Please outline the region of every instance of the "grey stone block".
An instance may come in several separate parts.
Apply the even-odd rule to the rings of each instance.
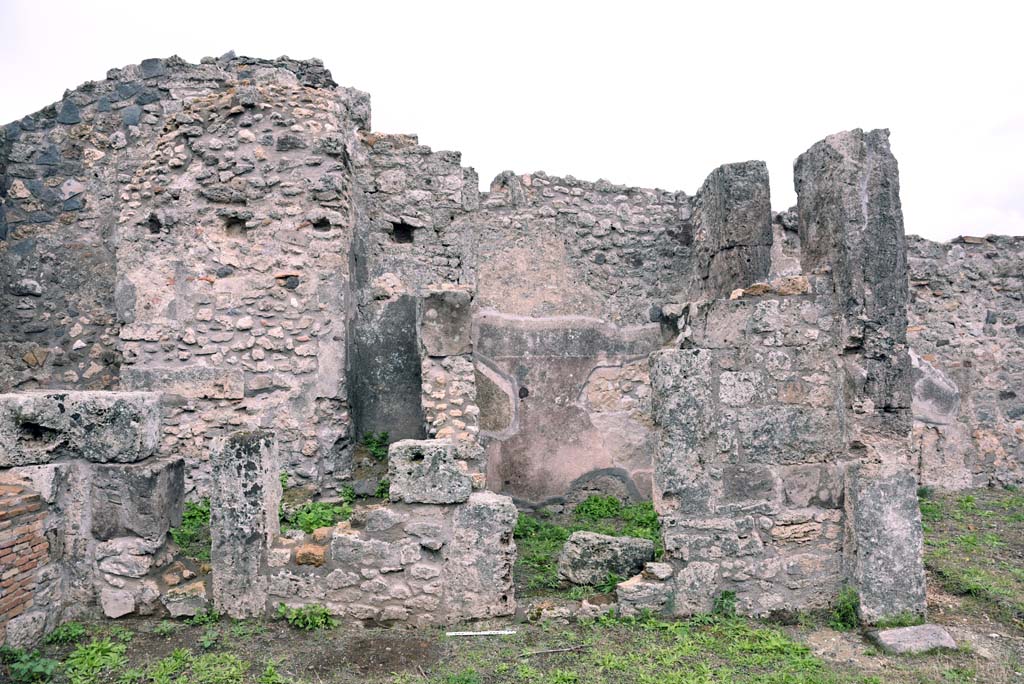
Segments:
[[[956,643],[946,630],[941,626],[933,624],[923,624],[915,626],[882,630],[870,633],[871,638],[887,653],[898,654],[917,654],[939,649],[956,649]]]
[[[589,532],[574,532],[564,546],[558,559],[558,572],[561,577],[577,585],[596,585],[602,582],[612,573],[622,577],[631,577],[639,572],[648,561],[652,561],[654,557],[654,544],[651,540],[628,537],[616,537]]]
[[[864,466],[854,466],[849,470],[845,498],[850,546],[846,549],[849,571],[854,585],[859,593],[861,619],[870,624],[888,618],[907,614],[924,615],[926,606],[922,526],[916,491],[917,479],[910,470],[876,473]]]
[[[277,447],[273,434],[266,431],[232,433],[212,454],[211,529],[212,595],[216,609],[238,619],[263,615],[267,600],[267,578],[260,575],[260,566],[264,555],[279,531],[278,512],[282,491],[277,460]]]
[[[100,593],[100,604],[105,616],[109,618],[118,618],[131,613],[135,611],[135,598],[132,592],[126,590],[110,588],[105,588]]]
[[[460,444],[447,440],[403,440],[392,444],[389,449],[389,459],[390,501],[395,502],[437,504],[452,504],[467,501],[472,491],[472,480],[459,464]]]
[[[476,492],[471,495],[466,503],[455,508],[453,523],[454,533],[445,553],[444,576],[446,617],[449,622],[453,621],[511,615],[516,609],[512,572],[516,557],[516,549],[513,537],[518,512],[511,498],[489,492]]]
[[[245,395],[245,379],[242,370],[217,368],[201,366],[173,367],[152,367],[124,366],[121,371],[121,380],[123,385],[130,389],[159,391],[194,398],[227,399],[242,399]]]
[[[119,537],[135,536],[143,538],[158,546],[162,544],[170,527],[180,524],[184,500],[184,459],[177,458],[159,460],[138,464],[101,465],[95,468],[92,480],[91,495],[93,510],[91,526],[93,537],[98,540],[107,540]]]
[[[145,459],[154,453],[159,443],[160,416],[158,394],[141,392],[55,392],[50,391],[0,395],[0,467],[43,464],[59,459],[74,458],[99,463],[132,463]]]

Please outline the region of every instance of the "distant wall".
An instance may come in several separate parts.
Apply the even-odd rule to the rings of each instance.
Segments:
[[[465,219],[474,229],[478,317],[474,337],[482,434],[489,450],[489,487],[534,504],[579,500],[592,492],[605,492],[633,499],[650,497],[656,434],[650,412],[650,383],[645,358],[677,335],[676,320],[688,301],[717,297],[768,277],[772,239],[767,170],[759,161],[716,168],[696,196],[536,174],[519,176],[506,172],[495,179],[478,212]]]
[[[945,245],[914,237],[909,238],[910,297],[908,338],[916,356],[914,360],[914,446],[922,484],[954,489],[995,483],[1024,484],[1024,237],[990,236],[986,238],[960,238]]]

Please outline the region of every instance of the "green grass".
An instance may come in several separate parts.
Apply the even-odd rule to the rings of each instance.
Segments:
[[[948,592],[972,597],[994,609],[1002,617],[1024,627],[1024,573],[1021,569],[1019,553],[1024,544],[1024,496],[1014,490],[1002,489],[985,489],[959,494],[940,494],[928,492],[920,501],[926,533],[925,563]]]
[[[181,525],[170,530],[171,537],[179,547],[184,555],[199,561],[209,561],[211,544],[210,527],[210,501],[207,497],[198,501],[190,501],[185,503],[184,511]]]
[[[615,497],[593,495],[578,504],[568,524],[562,525],[550,521],[543,512],[536,514],[520,514],[515,531],[518,554],[516,572],[519,584],[527,589],[528,593],[541,594],[560,590],[564,586],[557,573],[557,558],[562,546],[574,531],[588,531],[615,536],[628,536],[649,539],[655,543],[656,557],[660,557],[663,550],[659,520],[650,502],[625,505]],[[613,591],[615,587],[606,581],[598,588],[602,591]]]

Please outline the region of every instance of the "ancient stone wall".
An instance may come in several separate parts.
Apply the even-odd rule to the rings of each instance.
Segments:
[[[924,609],[916,480],[946,486],[1021,480],[1020,241],[994,238],[943,246],[912,240],[909,278],[896,166],[884,130],[831,135],[796,160],[797,208],[773,215],[762,161],[715,168],[695,195],[532,174],[502,173],[484,194],[457,152],[433,151],[411,136],[370,133],[368,96],[336,85],[318,61],[256,60],[228,55],[191,66],[176,58],[145,61],[68,92],[60,103],[2,129],[0,148],[0,318],[0,409],[0,480],[28,483],[47,505],[44,525],[50,556],[31,609],[11,624],[28,636],[98,605],[108,617],[165,610],[178,617],[212,606],[242,617],[314,602],[352,619],[435,623],[512,613],[515,506],[571,505],[593,492],[654,501],[663,523],[667,563],[649,565],[628,590],[633,610],[652,591],[660,607],[680,614],[707,609],[717,592],[736,591],[742,610],[758,614],[825,605],[844,583],[858,588],[867,619]],[[329,499],[339,490],[372,497],[386,475],[390,503],[358,507],[351,521],[305,534],[277,529],[283,474],[293,495]],[[213,575],[200,577],[167,540],[186,497],[211,497]],[[361,440],[368,433],[390,433],[389,462],[375,461]]]
[[[954,489],[990,484],[1024,484],[1024,238],[990,236],[986,238],[962,238],[945,245],[913,237],[909,239],[910,293],[908,338],[913,349],[914,454],[921,484]]]
[[[180,523],[184,494],[185,462],[180,458],[156,458],[160,432],[158,396],[147,393],[54,391],[0,394],[0,486],[35,492],[33,501],[11,509],[33,512],[32,534],[45,536],[48,564],[36,573],[31,604],[8,624],[8,642],[30,644],[65,619],[92,613],[97,605],[110,618],[132,613],[149,614],[160,608],[165,576],[175,556],[167,537],[170,526]],[[37,551],[38,539],[18,558],[18,565]]]
[[[764,615],[803,606],[825,607],[846,583],[859,591],[861,616],[870,621],[905,612],[923,614],[925,602],[920,523],[910,451],[910,366],[906,338],[907,271],[897,169],[884,131],[853,131],[826,137],[798,159],[795,166],[802,268],[807,275],[787,276],[733,291],[729,298],[691,303],[680,323],[679,347],[650,355],[654,416],[662,432],[655,464],[655,505],[663,522],[666,557],[675,564],[673,609],[681,614],[709,609],[719,591],[734,591],[744,612]]]
[[[43,533],[46,514],[45,505],[38,493],[24,486],[13,484],[0,484],[0,643],[8,642],[15,646],[32,642],[29,634],[18,633],[32,630],[21,628],[21,621],[11,622],[31,609],[35,605],[40,572],[49,562],[49,545]]]
[[[812,287],[805,279],[785,297],[770,291],[707,303],[691,318],[690,348],[659,351],[650,357],[655,416],[663,431],[655,470],[655,504],[663,522],[666,558],[683,566],[677,573],[675,609],[681,614],[710,610],[713,598],[722,590],[735,591],[744,611],[764,614],[798,605],[823,607],[831,601],[842,581],[842,549],[844,464],[851,459],[843,439],[842,376],[835,349],[837,331],[829,279],[816,278]]]
[[[481,429],[490,451],[490,487],[534,504],[580,499],[593,492],[612,493],[632,499],[650,498],[655,434],[650,414],[646,357],[676,334],[674,322],[682,302],[718,296],[768,277],[772,236],[767,170],[759,161],[716,168],[695,196],[536,174],[519,176],[507,172],[496,178],[473,220],[480,226],[475,252],[478,314],[474,340],[478,388],[482,388]]]

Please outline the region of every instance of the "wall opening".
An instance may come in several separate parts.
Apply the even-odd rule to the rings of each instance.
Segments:
[[[391,237],[393,242],[401,244],[408,244],[413,243],[415,227],[405,223],[393,223],[392,228]]]

